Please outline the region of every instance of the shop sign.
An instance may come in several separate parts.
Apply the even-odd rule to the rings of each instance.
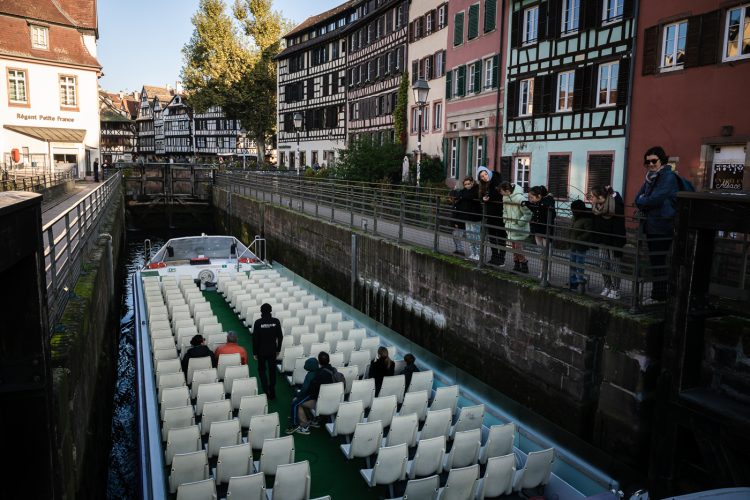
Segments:
[[[743,188],[744,165],[741,163],[718,163],[713,165],[713,176],[712,189],[738,190],[742,190]]]
[[[63,122],[71,123],[75,120],[72,118],[65,117],[58,115],[53,116],[51,115],[31,115],[23,113],[17,113],[16,118],[20,120],[32,121],[40,121]]]

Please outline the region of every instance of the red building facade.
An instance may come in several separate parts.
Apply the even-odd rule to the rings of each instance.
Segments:
[[[624,194],[627,202],[631,202],[644,179],[643,154],[650,146],[661,145],[680,174],[692,181],[698,190],[713,189],[737,190],[750,188],[748,145],[750,140],[750,2],[728,2],[720,0],[663,0],[656,2],[640,2],[636,63],[633,90],[626,189]]]

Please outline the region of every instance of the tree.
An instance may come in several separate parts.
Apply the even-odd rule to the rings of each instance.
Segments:
[[[403,154],[403,146],[389,140],[382,144],[375,141],[368,136],[364,136],[351,142],[348,148],[339,150],[339,158],[335,166],[331,169],[335,177],[356,181],[374,182],[386,179],[392,183],[398,183],[401,179],[401,173]]]
[[[401,80],[398,92],[396,108],[393,114],[394,120],[394,125],[396,141],[405,149],[407,144],[407,124],[409,85],[409,76],[407,72],[401,74]]]

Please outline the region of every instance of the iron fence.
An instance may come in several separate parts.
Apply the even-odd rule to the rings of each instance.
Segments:
[[[3,170],[0,182],[0,191],[29,191],[38,192],[72,180],[74,179],[72,171],[58,172],[54,173],[36,174],[30,169],[18,170],[11,173]]]
[[[79,202],[47,223],[42,227],[49,322],[53,327],[60,318],[69,298],[74,292],[73,288],[80,275],[85,250],[91,247],[100,237],[98,228],[103,216],[114,201],[118,199],[120,193],[121,179],[119,174],[115,174],[100,185]]]
[[[482,214],[470,214],[455,210],[450,201],[448,189],[422,188],[408,186],[244,172],[215,174],[216,185],[231,192],[282,205],[331,222],[342,224],[402,243],[415,245],[474,262],[478,266],[505,270],[547,286],[574,289],[577,293],[602,296],[605,288],[609,290],[605,298],[627,306],[635,312],[645,305],[654,305],[651,294],[662,300],[668,276],[671,235],[645,235],[640,215],[623,216],[626,233],[621,246],[608,241],[607,234],[589,229],[581,231],[572,229],[573,215],[565,203],[555,208],[557,217],[537,225],[536,233],[528,227],[514,230],[510,238],[507,231],[513,220],[496,218],[488,213],[489,203],[482,203]],[[729,280],[741,295],[748,293],[748,238],[742,234],[740,239],[722,243],[724,268],[731,268],[741,279]],[[473,215],[478,219],[467,232],[466,217]],[[502,256],[488,260],[488,254]],[[573,288],[571,281],[581,282]]]

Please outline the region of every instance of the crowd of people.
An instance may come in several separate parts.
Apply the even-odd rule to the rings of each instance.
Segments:
[[[469,175],[463,179],[461,188],[454,189],[450,194],[453,211],[451,219],[454,254],[478,261],[480,257],[482,220],[487,228],[487,241],[492,251],[488,265],[505,266],[505,248],[509,247],[513,253],[513,270],[522,273],[529,273],[528,260],[524,253],[524,245],[531,239],[543,252],[556,233],[557,208],[554,195],[544,186],[531,186],[527,192],[520,186],[501,179],[500,173],[483,166],[477,169],[477,179]],[[627,242],[626,231],[625,203],[622,196],[609,185],[591,186],[584,200],[575,200],[570,203],[570,221],[565,238],[558,238],[566,243],[570,250],[569,288],[574,291],[586,285],[585,266],[596,263],[602,275],[603,287],[600,293],[603,298],[621,299],[621,277],[623,249]],[[656,146],[644,153],[645,181],[634,199],[643,233],[646,238],[654,281],[651,296],[642,302],[646,305],[666,300],[666,283],[662,278],[665,273],[667,253],[670,249],[677,192],[683,190],[693,190],[692,186],[673,171],[663,148]]]

